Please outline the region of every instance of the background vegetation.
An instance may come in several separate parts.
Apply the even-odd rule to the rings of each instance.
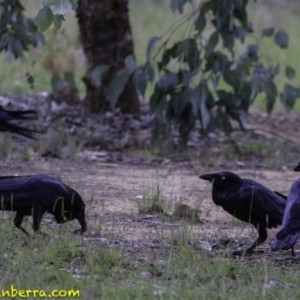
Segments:
[[[78,26],[74,13],[66,14],[66,20],[60,30],[56,31],[53,26],[44,33],[46,37],[46,44],[26,55],[26,63],[18,61],[11,64],[7,62],[4,55],[0,55],[0,89],[2,93],[40,93],[46,91],[51,91],[50,79],[54,73],[71,72],[75,77],[77,86],[83,96],[85,87],[81,79],[85,71],[85,61],[78,38]],[[296,71],[295,81],[299,80],[300,72],[300,65],[298,58],[298,45],[300,38],[300,34],[297,28],[300,11],[300,5],[291,1],[287,1],[283,4],[274,0],[249,2],[248,8],[249,19],[253,21],[255,28],[259,31],[264,28],[273,26],[277,29],[284,28],[290,37],[289,47],[281,53],[281,57],[276,57],[278,50],[272,39],[264,39],[263,44],[270,59],[277,61],[284,66],[291,65]],[[150,1],[129,0],[130,18],[134,42],[137,65],[144,63],[146,59],[146,50],[149,39],[154,36],[160,36],[173,26],[182,16],[178,12],[172,13],[169,6],[169,0]],[[26,16],[35,17],[37,12],[42,6],[39,0],[23,1],[26,11]],[[31,90],[25,78],[29,70],[35,79],[35,88]],[[279,85],[287,81],[283,72],[275,82]],[[172,39],[175,41],[181,39],[184,32],[179,30]],[[262,98],[258,98],[255,104],[264,109],[265,105]],[[279,101],[276,105],[276,109],[284,110]],[[146,101],[150,94],[150,90],[146,95]],[[185,13],[190,12],[187,8]],[[300,107],[297,103],[296,108]]]

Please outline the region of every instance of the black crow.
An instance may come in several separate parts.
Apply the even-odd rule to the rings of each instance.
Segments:
[[[37,118],[37,112],[33,110],[19,111],[10,111],[3,109],[0,105],[0,131],[4,131],[9,132],[16,134],[17,134],[33,139],[35,139],[34,133],[35,134],[39,132],[37,131],[11,123],[8,121],[17,120],[36,120]]]
[[[294,248],[293,248],[300,234],[300,178],[294,182],[291,188],[288,196],[282,224],[283,228],[276,234],[276,239],[272,243],[271,248],[272,252],[280,249],[283,250],[287,250],[291,249],[292,253],[292,256],[295,256]],[[294,170],[295,171],[300,171],[300,162]]]
[[[267,238],[267,232],[266,228],[272,228],[281,225],[286,203],[285,196],[277,194],[256,181],[249,179],[243,179],[237,175],[231,172],[224,171],[219,173],[207,174],[201,175],[200,178],[212,182],[212,198],[215,204],[221,206],[226,211],[235,217],[245,222],[253,224],[257,229],[259,236],[257,240],[247,249],[247,253],[251,253],[255,247],[264,242]]]
[[[14,219],[14,225],[27,235],[30,235],[28,233],[21,225],[24,216],[32,216],[33,220],[33,225],[32,227],[35,232],[39,232],[40,225],[42,217],[45,213],[50,213],[54,216],[57,223],[63,223],[77,218],[81,226],[81,233],[85,232],[87,228],[85,217],[85,205],[80,195],[73,189],[63,183],[59,180],[51,176],[45,175],[30,175],[28,176],[16,176],[0,177],[0,210],[16,211],[16,215]]]

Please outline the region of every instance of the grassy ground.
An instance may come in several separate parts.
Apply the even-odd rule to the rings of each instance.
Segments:
[[[16,290],[38,290],[47,294],[54,290],[59,290],[63,293],[71,290],[80,292],[82,299],[299,299],[299,259],[291,259],[290,252],[270,253],[269,244],[276,232],[269,230],[269,240],[258,248],[265,250],[265,254],[241,257],[231,256],[232,249],[230,243],[246,248],[258,236],[254,228],[236,220],[214,205],[210,195],[211,185],[198,179],[198,175],[209,170],[199,164],[195,169],[186,169],[177,166],[159,167],[122,165],[82,160],[77,161],[32,157],[27,162],[20,159],[2,159],[0,170],[1,175],[13,174],[46,173],[61,176],[62,180],[79,191],[85,200],[88,225],[88,230],[82,237],[70,233],[80,225],[75,221],[60,225],[55,224],[51,217],[45,216],[42,221],[41,230],[50,236],[46,237],[37,235],[28,239],[12,225],[13,212],[0,213],[1,224],[0,229],[2,239],[0,245],[1,284],[0,297],[3,290],[11,291],[12,287]],[[144,206],[151,207],[154,201],[170,212],[174,204],[179,200],[201,210],[200,217],[202,223],[191,224],[187,221],[172,219],[161,214],[138,213],[141,196]],[[270,187],[285,193],[298,174],[289,171],[239,170],[241,176],[255,179]],[[31,220],[24,221],[24,227],[31,233]],[[212,241],[217,242],[218,248],[211,250]],[[37,299],[31,294],[27,299]],[[76,297],[66,297],[66,299],[76,299]]]
[[[69,290],[79,291],[82,299],[229,299],[298,299],[300,295],[299,290],[298,262],[294,260],[282,262],[264,254],[254,259],[244,258],[236,260],[221,254],[215,256],[209,255],[206,251],[194,249],[184,242],[167,250],[161,245],[156,249],[144,250],[151,259],[146,263],[141,263],[132,260],[125,249],[113,249],[97,244],[82,244],[81,238],[75,238],[67,234],[47,242],[41,238],[32,239],[25,248],[20,242],[7,233],[2,234],[3,241],[0,247],[2,278],[1,289],[10,291],[12,283],[14,288],[20,290],[44,290],[47,295],[54,290],[70,291]],[[78,297],[66,297],[66,299],[75,299]],[[36,299],[32,295],[27,299]]]
[[[62,29],[56,32],[51,27],[46,33],[47,45],[31,51],[27,56],[26,63],[15,62],[11,65],[6,62],[4,55],[0,56],[0,92],[27,93],[38,93],[44,91],[50,91],[50,78],[54,73],[61,74],[67,71],[73,73],[76,78],[76,82],[82,94],[84,94],[84,85],[81,80],[85,70],[85,61],[80,46],[78,38],[78,28],[74,14],[71,14],[66,17],[67,20]],[[296,76],[295,80],[299,80],[300,68],[300,63],[298,63],[298,42],[300,38],[300,34],[297,26],[300,12],[300,8],[292,3],[281,6],[275,4],[271,1],[267,2],[250,2],[249,9],[250,18],[258,29],[274,26],[278,29],[283,28],[287,31],[290,36],[290,47],[278,56],[279,51],[272,40],[266,39],[263,45],[266,59],[274,59],[279,62],[284,66],[289,65],[296,69]],[[182,16],[178,14],[173,14],[169,7],[169,1],[147,1],[129,0],[130,16],[135,45],[135,52],[138,64],[143,63],[146,58],[145,54],[148,41],[152,36],[160,36],[176,22]],[[26,12],[29,16],[35,16],[37,9],[40,5],[40,0],[35,0],[25,4]],[[25,75],[28,71],[35,77],[35,89],[31,91],[25,79]],[[283,74],[275,83],[280,87],[287,81]],[[262,98],[257,100],[257,104],[261,107],[265,106]],[[184,30],[175,35],[175,39],[182,37]],[[276,107],[283,109],[279,103]]]

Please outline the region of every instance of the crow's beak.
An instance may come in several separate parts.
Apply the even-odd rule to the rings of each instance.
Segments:
[[[295,172],[300,171],[300,161],[297,166],[296,166],[294,170]]]
[[[214,182],[213,181],[215,177],[214,174],[205,174],[198,177],[201,179],[206,180],[210,182]]]
[[[85,218],[85,216],[81,216],[83,217],[78,217],[77,219],[79,222],[81,226],[81,233],[85,233],[83,232],[87,231],[87,226]]]

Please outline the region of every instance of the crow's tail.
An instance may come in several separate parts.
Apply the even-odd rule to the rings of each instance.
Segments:
[[[21,135],[28,138],[32,139],[36,139],[35,134],[39,134],[41,132],[31,129],[7,122],[1,122],[1,119],[0,121],[0,131],[10,132],[16,134]]]
[[[38,116],[36,111],[35,110],[15,111],[11,111],[3,109],[0,105],[0,121],[4,121],[17,120],[34,120],[38,119]]]

